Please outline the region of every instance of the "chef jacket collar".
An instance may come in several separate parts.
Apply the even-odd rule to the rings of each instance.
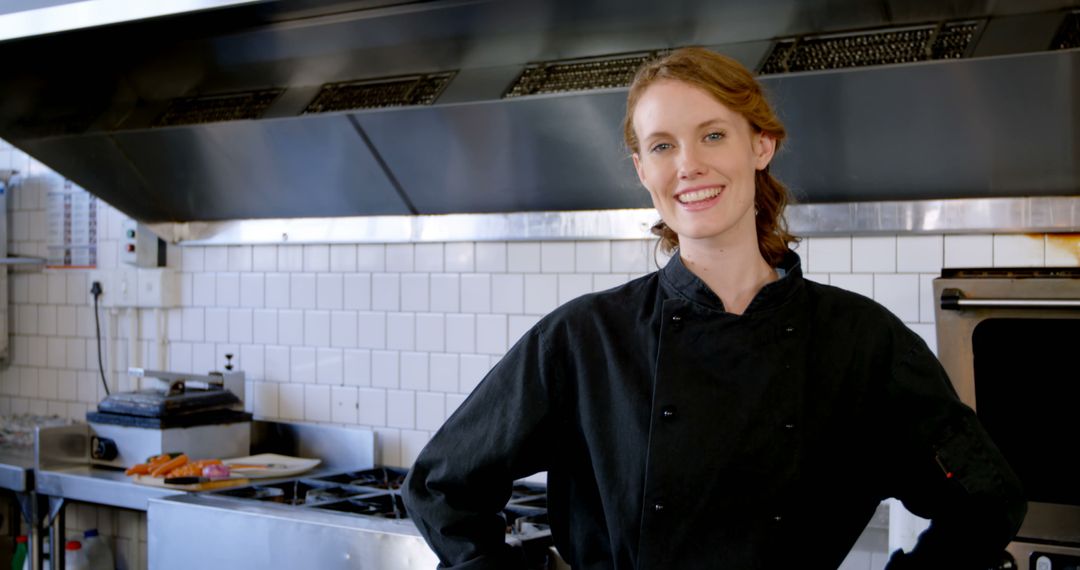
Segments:
[[[723,312],[724,308],[721,300],[704,282],[687,268],[677,250],[668,263],[660,271],[662,280],[679,296],[710,309]],[[755,312],[783,304],[798,288],[802,283],[801,259],[794,251],[788,250],[781,261],[776,267],[783,270],[783,274],[778,280],[765,284],[747,308],[744,314]]]

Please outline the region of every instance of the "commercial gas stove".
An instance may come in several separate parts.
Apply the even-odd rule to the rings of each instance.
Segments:
[[[188,568],[212,551],[214,560],[235,570],[249,568],[392,569],[433,568],[439,563],[410,519],[399,492],[407,471],[390,468],[373,469],[325,473],[212,492],[153,500],[149,510],[149,564],[161,570]],[[542,485],[518,483],[504,510],[507,543],[522,548],[531,568],[545,569],[560,567],[553,549],[547,515],[546,490]]]

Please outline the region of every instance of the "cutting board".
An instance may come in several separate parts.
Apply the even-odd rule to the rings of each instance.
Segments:
[[[133,477],[134,482],[139,484],[183,491],[204,491],[246,485],[250,483],[249,479],[245,477],[226,478],[191,484],[168,484],[164,482],[164,478],[145,475],[138,475]]]

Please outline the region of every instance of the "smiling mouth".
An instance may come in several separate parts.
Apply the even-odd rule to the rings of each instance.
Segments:
[[[724,187],[720,186],[718,187],[706,188],[683,193],[676,196],[677,200],[681,203],[686,204],[690,204],[707,200],[712,198],[720,194]]]

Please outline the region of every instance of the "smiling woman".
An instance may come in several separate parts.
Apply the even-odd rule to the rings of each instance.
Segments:
[[[625,131],[638,175],[661,215],[660,234],[675,253],[664,268],[616,288],[574,299],[543,318],[505,355],[420,454],[403,487],[410,514],[447,569],[524,568],[520,554],[505,544],[500,510],[508,501],[514,479],[548,471],[548,513],[555,546],[574,569],[838,568],[883,498],[895,497],[932,524],[911,552],[894,552],[887,568],[987,568],[1017,530],[1027,508],[1017,479],[974,415],[957,397],[939,363],[924,342],[882,306],[856,294],[806,280],[781,219],[787,193],[767,168],[785,134],[750,73],[730,59],[702,49],[681,49],[643,67],[630,90]]]
[[[782,216],[790,197],[784,185],[770,174],[768,165],[786,137],[786,130],[773,111],[760,85],[747,70],[730,58],[699,48],[687,48],[647,64],[639,70],[629,92],[623,130],[625,143],[632,153],[641,181],[652,193],[655,205],[656,196],[643,176],[642,142],[650,153],[656,147],[647,140],[639,141],[637,132],[644,132],[656,122],[668,118],[658,114],[665,109],[684,114],[683,121],[692,121],[694,116],[707,118],[711,112],[717,120],[695,125],[706,131],[701,142],[713,147],[733,134],[739,137],[738,145],[752,153],[753,179],[754,225],[762,256],[773,265],[779,262],[796,238],[788,232]],[[679,234],[663,219],[653,226],[653,233],[659,236],[663,247],[669,252],[679,245]],[[649,124],[635,124],[636,117]],[[683,98],[679,102],[670,96]]]

